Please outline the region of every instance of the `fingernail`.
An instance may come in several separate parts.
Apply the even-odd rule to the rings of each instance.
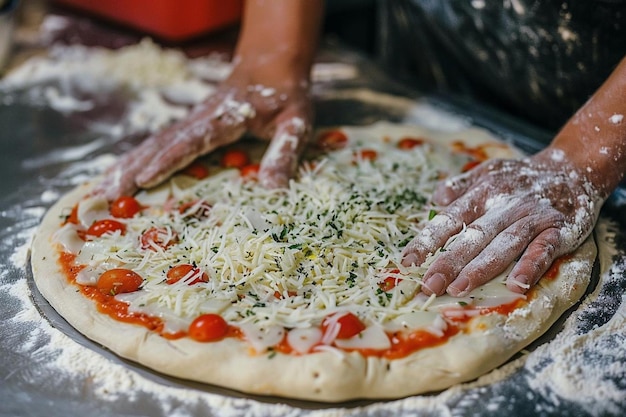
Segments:
[[[416,254],[412,253],[407,253],[409,254],[405,255],[401,262],[403,266],[409,267],[410,266],[418,265],[418,258]]]
[[[428,289],[428,290],[437,295],[441,295],[443,293],[444,289],[446,283],[443,274],[438,273],[434,274],[421,284]]]
[[[469,283],[468,279],[462,277],[457,279],[447,288],[446,292],[450,295],[456,297],[461,297],[465,296],[469,293],[468,289]]]

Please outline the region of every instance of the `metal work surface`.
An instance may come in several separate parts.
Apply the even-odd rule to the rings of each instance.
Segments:
[[[0,92],[0,258],[3,264],[0,276],[0,416],[38,416],[97,415],[120,416],[335,416],[474,415],[478,416],[525,415],[567,416],[578,415],[623,415],[626,411],[626,309],[623,298],[626,288],[626,190],[618,189],[604,207],[596,235],[600,252],[593,283],[586,297],[542,338],[510,362],[481,379],[443,392],[392,401],[358,401],[346,404],[325,404],[252,396],[168,377],[120,358],[80,335],[59,316],[35,289],[29,264],[27,246],[44,212],[60,196],[84,180],[100,172],[103,155],[118,154],[139,140],[139,135],[120,137],[100,128],[104,119],[116,117],[124,98],[114,94],[95,110],[78,115],[59,112],[32,96],[30,89]],[[408,91],[390,82],[372,64],[352,53],[323,53],[325,61],[358,69],[358,76],[337,81],[316,83],[318,125],[367,124],[377,120],[416,123],[424,122],[434,111],[460,123],[482,126],[531,153],[540,147],[538,140],[546,140],[546,134],[471,103],[442,98],[419,99],[412,93],[397,106],[393,98]]]

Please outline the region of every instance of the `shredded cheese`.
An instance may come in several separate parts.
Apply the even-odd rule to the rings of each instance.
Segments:
[[[461,157],[431,143],[405,150],[386,138],[351,138],[345,148],[327,153],[312,151],[313,160],[303,163],[297,178],[285,190],[269,190],[241,177],[236,170],[220,170],[201,182],[175,176],[168,185],[138,196],[142,201],[149,201],[151,206],[131,219],[123,219],[127,232],[104,235],[85,244],[78,254],[77,263],[87,265],[88,275],[80,284],[95,285],[92,276],[114,266],[132,269],[144,278],[144,286],[135,293],[117,295],[118,299],[128,302],[130,311],[140,311],[163,318],[169,331],[183,330],[199,314],[218,313],[229,323],[240,327],[257,350],[270,346],[283,335],[284,329],[306,329],[319,327],[326,316],[339,312],[353,312],[367,327],[373,344],[382,347],[380,332],[414,325],[441,331],[440,314],[428,311],[434,299],[416,296],[427,265],[407,268],[400,264],[402,249],[418,232],[431,211],[428,199],[441,175],[457,173]],[[209,275],[208,281],[190,284],[184,278],[172,285],[166,283],[167,270],[179,264],[192,264]],[[317,333],[303,332],[299,350],[320,339]],[[375,160],[356,157],[363,149],[375,151]],[[381,284],[387,277],[398,278],[391,289],[382,289]],[[146,246],[144,236],[151,228],[160,232]],[[102,207],[89,201],[84,206]],[[425,313],[423,320],[412,316]]]

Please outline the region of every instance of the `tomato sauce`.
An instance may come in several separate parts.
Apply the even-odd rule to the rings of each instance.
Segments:
[[[186,332],[168,333],[164,332],[164,323],[160,318],[154,317],[147,314],[128,311],[128,304],[117,300],[112,295],[103,293],[95,287],[78,285],[81,292],[84,296],[94,301],[99,312],[105,314],[114,319],[127,323],[141,325],[152,331],[156,332],[168,339],[177,339],[186,336]],[[60,264],[65,275],[72,284],[75,284],[76,276],[85,266],[75,264],[76,255],[62,252],[59,257]]]
[[[446,330],[441,335],[437,335],[425,330],[419,330],[406,334],[397,333],[391,339],[392,343],[392,347],[387,350],[379,352],[378,356],[388,359],[397,359],[405,357],[414,352],[421,349],[433,347],[443,344],[460,331],[460,326],[448,323]]]
[[[560,268],[561,265],[566,261],[572,259],[573,255],[571,254],[569,255],[562,256],[555,260],[551,266],[541,279],[543,279],[554,280],[558,275]]]
[[[287,340],[287,334],[285,334],[285,335],[281,341],[280,343],[275,346],[274,347],[274,351],[276,351],[285,354],[296,354],[296,353]]]
[[[355,349],[347,351],[357,351],[364,356],[372,356],[390,359],[397,359],[405,357],[416,351],[441,345],[460,332],[465,330],[469,321],[476,316],[494,313],[502,315],[507,315],[525,304],[536,294],[532,289],[527,294],[527,298],[521,298],[507,304],[484,308],[468,307],[464,309],[454,309],[455,314],[445,315],[447,326],[441,335],[437,335],[425,330],[419,330],[408,333],[398,333],[390,334],[391,347],[385,350],[363,349]],[[95,287],[78,285],[82,294],[96,303],[98,311],[122,322],[140,325],[159,334],[163,337],[170,340],[178,339],[187,336],[187,332],[181,331],[174,333],[164,333],[164,322],[159,318],[143,313],[129,312],[127,303],[116,300],[112,295],[103,293]],[[63,271],[70,283],[75,284],[76,276],[85,266],[75,264],[76,255],[60,252],[59,261]],[[543,279],[554,279],[558,273],[560,265],[572,256],[564,256],[555,261]],[[286,336],[271,350],[285,354],[297,354],[289,344]],[[243,333],[237,326],[230,326],[225,337],[232,337],[242,340],[246,340]]]
[[[488,155],[485,149],[486,146],[482,146],[470,147],[466,145],[463,141],[459,140],[452,143],[452,147],[454,151],[466,154],[478,161],[484,161],[488,159]]]

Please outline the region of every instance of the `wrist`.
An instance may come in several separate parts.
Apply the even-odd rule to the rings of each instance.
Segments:
[[[323,0],[275,0],[268,2],[257,0],[247,0],[240,37],[235,53],[235,66],[245,66],[255,71],[269,71],[273,70],[283,77],[308,80],[316,51],[323,10]]]

